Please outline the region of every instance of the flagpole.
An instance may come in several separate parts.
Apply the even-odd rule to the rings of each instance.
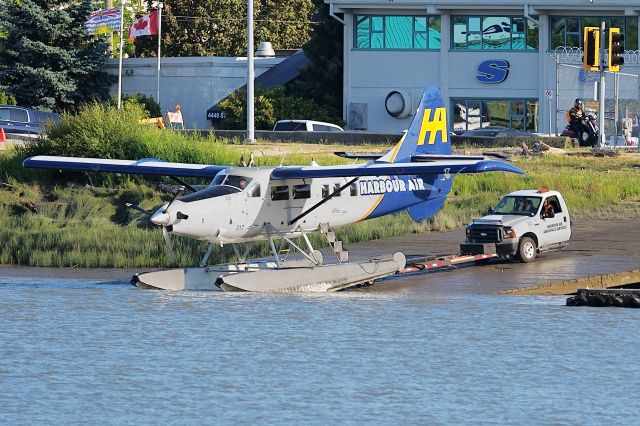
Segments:
[[[254,125],[254,55],[253,26],[253,0],[248,0],[247,5],[247,133],[246,138],[249,143],[255,142]]]
[[[123,26],[124,8],[125,0],[121,0],[120,22],[119,59],[118,85],[117,109],[120,110],[122,101],[122,77],[123,55],[123,43],[124,45],[123,36]]]
[[[160,77],[161,55],[161,23],[162,15],[163,3],[158,3],[158,35],[157,58],[157,95],[156,102],[160,105]]]

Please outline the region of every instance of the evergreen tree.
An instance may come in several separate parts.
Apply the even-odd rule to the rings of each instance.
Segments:
[[[246,0],[173,0],[164,4],[162,23],[162,56],[246,56]],[[257,41],[270,41],[275,49],[298,49],[307,42],[313,26],[311,21],[315,8],[313,0],[260,0],[254,2],[254,34]],[[152,37],[140,37],[135,40],[138,55],[155,57],[157,40]]]
[[[343,25],[329,15],[329,5],[320,0],[315,0],[318,11],[317,17],[318,23],[314,28],[309,41],[303,47],[305,54],[310,62],[309,66],[302,71],[302,78],[291,87],[290,94],[314,99],[318,104],[331,109],[333,114],[337,117],[342,117],[343,95]]]
[[[89,35],[83,24],[88,18],[94,7],[91,0],[73,0],[66,2],[46,0],[6,0],[4,5],[0,9],[0,30],[7,37],[3,40],[4,49],[0,49],[0,89],[14,96],[20,105],[55,111],[72,110],[78,108],[81,103],[94,99],[103,100],[108,99],[108,90],[113,78],[101,70],[107,55],[107,46],[102,39]]]

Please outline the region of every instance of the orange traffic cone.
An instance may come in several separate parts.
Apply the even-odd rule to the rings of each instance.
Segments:
[[[6,136],[3,128],[0,128],[0,142],[5,142],[7,141],[7,137]]]

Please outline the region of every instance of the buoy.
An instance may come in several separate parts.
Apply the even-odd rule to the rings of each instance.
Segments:
[[[0,127],[0,142],[7,142],[7,138],[4,129]]]

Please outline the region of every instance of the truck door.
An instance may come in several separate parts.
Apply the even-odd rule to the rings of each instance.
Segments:
[[[542,245],[556,244],[561,242],[568,241],[571,235],[570,220],[566,206],[563,201],[562,204],[556,195],[552,195],[545,198],[553,212],[553,217],[543,217],[542,219],[543,231],[542,229],[543,235],[540,239]],[[544,215],[544,206],[541,210],[541,215]]]

